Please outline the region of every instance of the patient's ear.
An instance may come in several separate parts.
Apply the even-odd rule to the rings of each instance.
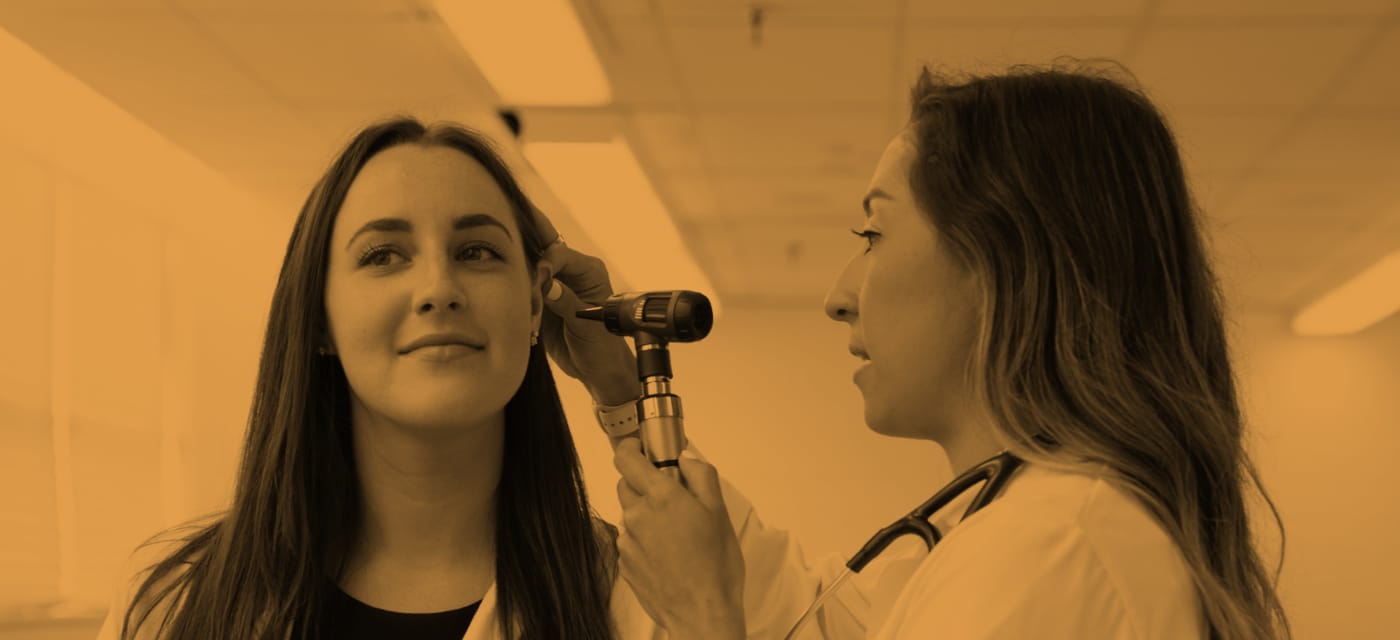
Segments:
[[[544,291],[547,284],[551,282],[552,276],[552,265],[545,261],[541,260],[537,264],[532,275],[531,290],[531,316],[537,329],[539,325],[538,319],[541,318],[544,306]]]

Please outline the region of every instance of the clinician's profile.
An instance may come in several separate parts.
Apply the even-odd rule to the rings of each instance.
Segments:
[[[912,90],[909,122],[886,146],[857,214],[860,245],[827,295],[825,314],[849,327],[849,352],[861,362],[855,376],[868,428],[884,435],[939,443],[958,476],[949,486],[880,532],[843,565],[805,560],[794,539],[780,538],[761,555],[731,528],[732,514],[752,509],[703,459],[680,458],[682,483],[659,470],[634,439],[618,441],[615,460],[625,523],[618,541],[621,572],[648,611],[668,630],[717,639],[755,637],[852,638],[1276,638],[1290,635],[1271,572],[1257,552],[1244,499],[1252,487],[1267,496],[1244,446],[1242,420],[1227,344],[1222,298],[1174,136],[1157,109],[1120,66],[1069,62],[984,76],[944,77],[925,70]],[[915,535],[931,548],[879,620],[870,618],[881,550],[900,535]],[[746,618],[744,605],[756,588],[780,610],[799,611],[791,627]],[[580,268],[559,270],[564,283],[597,292],[608,274],[582,259]],[[573,307],[599,301],[587,295],[550,309],[567,319]],[[953,526],[940,531],[928,519],[946,506]],[[761,580],[786,574],[780,589]]]

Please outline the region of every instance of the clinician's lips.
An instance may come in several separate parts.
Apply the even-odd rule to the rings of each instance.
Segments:
[[[848,348],[851,354],[855,356],[861,360],[861,364],[853,374],[852,379],[858,386],[860,374],[870,367],[870,358],[861,345],[852,344]]]

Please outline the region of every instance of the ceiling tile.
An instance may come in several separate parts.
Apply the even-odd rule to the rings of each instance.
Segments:
[[[773,112],[706,112],[698,115],[700,142],[709,161],[729,172],[757,170],[762,171],[791,169],[861,176],[870,174],[894,132],[890,131],[883,110],[811,111],[789,113]]]
[[[788,24],[792,21],[805,22],[815,19],[834,18],[848,19],[857,18],[895,18],[899,13],[900,0],[864,0],[857,2],[849,0],[766,0],[760,3],[749,0],[668,0],[655,6],[670,24],[685,23],[692,24],[702,22],[709,24],[728,22],[739,24],[748,24],[754,6],[763,8],[763,19],[766,24],[775,26]]]
[[[906,10],[908,17],[916,19],[933,18],[1047,18],[1064,19],[1087,18],[1132,18],[1141,15],[1148,4],[1147,0],[1058,0],[1052,3],[1039,0],[1002,0],[995,2],[967,2],[959,0],[910,0]]]
[[[1166,116],[1177,138],[1178,145],[1189,173],[1196,175],[1207,173],[1230,172],[1252,168],[1267,149],[1283,133],[1291,118],[1283,115],[1235,114],[1183,110]]]
[[[1361,115],[1352,117],[1334,116],[1319,116],[1312,118],[1278,148],[1261,160],[1260,167],[1265,171],[1337,177],[1371,177],[1387,180],[1392,187],[1400,173],[1400,116]]]
[[[625,119],[614,109],[600,108],[534,107],[513,109],[521,125],[521,137],[530,141],[543,142],[607,142],[625,133]]]
[[[205,22],[210,31],[230,48],[233,54],[279,94],[302,106],[362,104],[383,105],[389,109],[408,98],[414,100],[449,97],[470,104],[491,104],[496,100],[489,88],[481,86],[452,59],[460,50],[450,38],[444,40],[441,23],[406,20],[319,21],[314,19],[266,21],[224,19]]]
[[[1322,226],[1299,224],[1269,226],[1263,221],[1237,225],[1222,233],[1217,241],[1217,266],[1226,285],[1238,299],[1236,303],[1256,308],[1271,307],[1292,311],[1310,302],[1373,263],[1400,244],[1400,216],[1392,216],[1389,224],[1371,224],[1366,232],[1349,236],[1340,235]]]
[[[427,124],[440,122],[457,123],[486,133],[502,127],[494,110],[475,107],[448,99],[414,101],[406,99],[394,108],[386,108],[374,105],[323,106],[304,109],[297,111],[302,120],[309,123],[323,139],[331,142],[328,152],[335,151],[348,142],[356,133],[375,122],[397,116],[411,116]],[[494,143],[503,144],[508,141],[493,138]]]
[[[618,105],[652,107],[659,105],[680,105],[683,101],[680,85],[675,76],[671,53],[657,19],[650,17],[609,17],[603,22],[601,27],[593,30],[591,37],[600,59],[608,75],[613,94],[613,103]]]
[[[1197,16],[1258,18],[1284,16],[1377,16],[1388,15],[1396,10],[1395,0],[1157,0],[1154,15],[1169,17]]]
[[[1256,176],[1240,185],[1218,217],[1227,220],[1300,220],[1307,224],[1324,224],[1344,233],[1359,233],[1380,216],[1388,215],[1400,207],[1400,196],[1388,181],[1354,178],[1325,178],[1313,176],[1298,176],[1278,177]]]
[[[1400,220],[1400,202],[1385,186],[1366,181],[1256,177],[1241,187],[1224,214],[1209,218],[1212,243],[1220,270],[1243,303],[1256,308],[1295,306],[1338,282],[1351,270],[1365,265],[1357,259],[1382,253],[1387,247],[1400,246],[1400,223],[1386,227],[1387,220]],[[1391,229],[1388,241],[1385,231]]]
[[[711,221],[720,218],[721,208],[710,180],[706,177],[698,175],[666,175],[656,180],[658,192],[670,208],[673,218],[694,222]]]
[[[275,177],[279,185],[293,180],[302,185],[303,197],[337,151],[323,133],[304,123],[294,112],[280,107],[252,108],[208,108],[201,109],[199,118],[162,117],[157,120],[162,134],[238,184],[265,196],[266,186],[263,176]]]
[[[160,0],[165,3],[194,13],[258,15],[269,17],[284,17],[298,15],[328,16],[400,13],[406,11],[417,11],[415,0],[292,0],[236,0]],[[430,7],[430,2],[424,0],[423,4]]]
[[[1239,260],[1227,267],[1217,267],[1217,275],[1224,291],[1229,311],[1234,312],[1245,310],[1256,312],[1264,311],[1287,312],[1296,309],[1304,291],[1317,279],[1318,270],[1310,263],[1301,263],[1294,260],[1262,259],[1256,256],[1242,255]]]
[[[1199,209],[1207,220],[1225,215],[1224,211],[1230,200],[1246,181],[1247,172],[1194,172],[1187,175],[1188,185]]]
[[[1400,61],[1400,27],[1392,26],[1385,33],[1366,57],[1346,71],[1347,79],[1338,91],[1334,93],[1324,107],[1356,107],[1385,108],[1395,115],[1400,115],[1400,77],[1396,68]]]
[[[1286,304],[1326,262],[1344,237],[1317,224],[1297,223],[1274,224],[1261,219],[1234,223],[1213,231],[1211,239],[1213,262],[1217,273],[1233,306],[1252,308],[1271,308]],[[1313,237],[1324,241],[1314,242]]]
[[[629,114],[626,119],[630,124],[630,138],[638,154],[644,156],[647,166],[658,173],[699,173],[704,169],[705,160],[696,129],[695,118],[686,113],[650,111]]]
[[[1195,106],[1234,106],[1258,108],[1298,107],[1314,101],[1362,43],[1368,29],[1361,26],[1158,26],[1150,28],[1128,64],[1155,100],[1172,110]]]
[[[115,15],[125,13],[135,13],[168,12],[169,6],[167,0],[8,0],[0,5],[0,16],[21,15],[31,15],[43,13],[84,14],[88,17],[99,15]]]
[[[1328,258],[1354,232],[1328,219],[1319,217],[1281,216],[1256,216],[1229,220],[1215,227],[1216,238],[1234,241],[1251,254],[1266,260],[1273,259],[1318,263]]]
[[[756,219],[692,226],[689,231],[700,250],[697,257],[727,303],[792,304],[818,305],[845,264],[859,249],[860,243],[842,225]]]
[[[893,52],[891,29],[868,27],[772,27],[758,46],[751,42],[746,26],[668,27],[675,52],[679,75],[686,93],[698,107],[720,104],[747,104],[769,102],[806,107],[815,102],[883,106],[889,101],[890,69]]]
[[[58,16],[54,14],[24,13],[5,17],[4,27],[58,65],[116,102],[134,111],[155,104],[181,105],[187,113],[207,105],[257,101],[266,97],[266,91],[183,18],[160,15],[125,17]]]
[[[600,14],[604,17],[630,19],[655,17],[654,4],[651,0],[578,0],[575,5],[581,14],[585,13]]]
[[[1132,31],[1126,26],[1068,27],[979,26],[975,27],[948,28],[910,25],[906,30],[904,64],[901,80],[912,85],[920,68],[926,64],[937,70],[942,69],[963,72],[985,73],[1003,71],[1012,64],[1048,64],[1059,56],[1120,58],[1127,49]]]
[[[862,215],[860,205],[869,185],[870,175],[852,176],[826,176],[812,172],[807,174],[737,175],[714,175],[713,183],[719,196],[721,209],[720,215],[726,218],[743,219],[780,217],[811,221],[823,220],[841,222],[849,226],[858,224]]]

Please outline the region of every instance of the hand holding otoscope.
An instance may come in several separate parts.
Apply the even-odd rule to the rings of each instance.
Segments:
[[[670,387],[669,341],[695,341],[707,336],[714,319],[708,299],[694,292],[613,293],[604,263],[572,250],[558,238],[546,246],[544,257],[554,270],[554,281],[544,293],[549,313],[543,318],[540,338],[562,372],[583,382],[596,404],[614,409],[625,401],[632,404],[641,429],[639,443],[628,437],[613,437],[614,465],[621,475],[617,491],[626,526],[620,527],[616,545],[621,573],[650,617],[677,637],[746,638],[743,605],[745,562],[714,468],[703,461],[678,459],[687,444],[679,398]],[[670,607],[667,603],[707,602],[703,610]],[[556,234],[546,219],[539,216],[546,238]],[[621,337],[631,336],[637,347],[632,351]],[[639,379],[645,395],[636,401]]]
[[[602,322],[609,333],[634,339],[638,374],[644,395],[635,403],[643,451],[651,462],[674,479],[681,481],[678,459],[686,446],[681,399],[671,389],[672,372],[668,347],[669,342],[691,342],[700,340],[707,336],[714,322],[711,303],[704,295],[694,291],[670,291],[626,292],[612,295],[601,305],[577,311],[576,317]]]

